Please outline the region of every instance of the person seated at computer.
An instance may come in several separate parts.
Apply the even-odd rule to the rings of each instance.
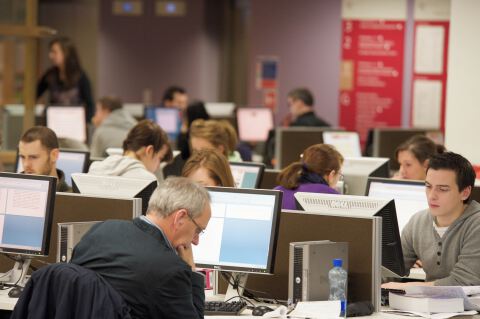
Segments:
[[[34,126],[25,132],[22,136],[19,142],[18,149],[19,158],[23,167],[23,174],[42,175],[52,176],[57,178],[57,192],[70,192],[71,190],[67,183],[65,181],[65,176],[64,172],[56,168],[56,163],[59,156],[59,146],[57,137],[54,131],[44,126]]]
[[[130,307],[132,318],[203,318],[205,297],[204,292],[204,277],[195,271],[195,264],[192,251],[192,245],[198,245],[201,235],[207,227],[211,216],[210,199],[207,190],[197,183],[181,177],[169,177],[160,184],[151,196],[146,214],[131,221],[110,220],[93,226],[75,247],[70,262],[90,269],[102,276],[123,298]]]
[[[283,196],[282,209],[296,209],[294,194],[297,192],[326,193],[331,194],[339,194],[335,188],[342,175],[341,170],[344,158],[333,146],[326,144],[316,144],[309,147],[304,151],[300,160],[289,165],[280,172],[277,181],[279,185],[274,189],[283,191]]]
[[[166,132],[151,120],[142,120],[131,129],[123,143],[123,155],[112,155],[101,161],[92,163],[89,169],[89,174],[97,175],[116,176],[130,177],[139,179],[156,180],[155,173],[162,161],[170,161],[173,157]]]
[[[194,152],[188,160],[183,168],[182,176],[186,177],[204,186],[210,186],[233,187],[235,186],[233,176],[228,162],[223,154],[216,150],[206,149]]]
[[[215,149],[221,152],[230,161],[242,161],[240,154],[235,150],[238,140],[236,132],[232,125],[227,120],[205,120],[199,119],[192,122],[190,130],[190,143],[192,151],[197,151],[203,149]]]
[[[287,103],[289,107],[291,119],[290,126],[330,126],[330,124],[324,120],[316,116],[314,112],[314,98],[312,93],[306,88],[296,88],[288,93],[287,99]]]
[[[185,114],[182,125],[181,131],[177,139],[177,147],[181,152],[181,157],[185,160],[190,157],[189,134],[189,130],[193,121],[200,119],[209,120],[210,117],[205,107],[205,104],[201,101],[195,101],[189,105],[186,109]]]
[[[130,113],[123,109],[122,101],[118,98],[114,97],[102,97],[97,101],[95,114],[92,119],[92,122],[96,128],[93,135],[90,150],[90,155],[93,157],[107,157],[106,149],[111,147],[116,148],[121,148],[122,144],[128,133],[137,123],[137,122]]]
[[[164,92],[162,101],[161,106],[168,108],[175,108],[184,113],[188,105],[188,95],[186,90],[182,87],[174,85],[167,88]]]
[[[429,160],[433,155],[442,153],[446,150],[444,146],[435,144],[432,140],[424,135],[415,135],[398,146],[395,152],[395,156],[400,166],[399,170],[393,177],[397,179],[420,180],[425,180],[426,174],[426,168],[427,170]]]
[[[410,269],[417,260],[421,260],[426,276],[426,282],[418,283],[388,283],[381,286],[385,288],[401,289],[407,285],[463,286],[474,285],[480,285],[480,204],[470,199],[476,176],[474,170],[468,160],[458,154],[450,152],[435,155],[430,158],[425,181],[427,197],[429,208],[414,215],[403,229],[401,241],[406,269]]]

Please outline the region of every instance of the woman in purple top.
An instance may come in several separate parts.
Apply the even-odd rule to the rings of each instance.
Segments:
[[[277,181],[279,185],[274,189],[283,191],[283,198],[282,209],[289,209],[293,210],[297,209],[294,196],[295,192],[305,192],[320,193],[339,194],[334,188],[338,182],[341,176],[341,167],[343,163],[343,157],[333,146],[326,144],[316,144],[307,148],[303,153],[300,160],[291,164],[282,170],[279,175]]]

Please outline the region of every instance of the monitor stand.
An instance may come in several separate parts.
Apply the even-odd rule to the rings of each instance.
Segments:
[[[13,257],[15,263],[12,269],[5,273],[0,273],[0,283],[13,286],[19,286],[24,287],[27,281],[26,277],[31,261],[31,257],[19,255]]]
[[[233,298],[238,296],[242,297],[248,277],[248,273],[231,273],[231,280],[233,280],[233,282],[238,284],[238,287],[234,287],[229,281],[229,283],[225,296],[224,301],[226,301]]]

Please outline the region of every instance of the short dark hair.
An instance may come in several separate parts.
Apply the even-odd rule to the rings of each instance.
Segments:
[[[98,102],[101,106],[102,109],[105,109],[111,112],[122,108],[122,103],[121,99],[118,98],[113,96],[106,96],[99,99]]]
[[[162,101],[164,102],[167,101],[171,101],[174,99],[174,95],[175,93],[186,94],[186,90],[182,87],[178,86],[170,86],[165,90]]]
[[[431,169],[438,170],[444,169],[445,170],[449,170],[455,172],[456,178],[456,182],[460,191],[462,191],[469,186],[473,189],[475,181],[476,175],[475,171],[472,166],[470,162],[465,158],[459,154],[452,152],[445,152],[441,154],[437,154],[430,158],[429,164],[427,170]],[[467,204],[470,200],[470,197],[463,201]]]
[[[159,152],[163,146],[163,145],[167,145],[169,150],[163,159],[163,161],[170,162],[173,158],[173,154],[169,143],[168,136],[164,130],[158,125],[154,122],[150,120],[142,120],[130,130],[126,138],[123,143],[123,148],[124,152],[129,151],[133,151],[135,152],[142,148],[147,146],[152,145],[155,153]]]
[[[46,148],[49,151],[60,148],[57,137],[54,131],[47,127],[43,126],[34,126],[25,132],[21,137],[20,141],[26,143],[31,143],[39,140],[42,146]]]
[[[288,97],[295,99],[301,100],[305,105],[312,107],[314,104],[314,98],[312,94],[309,89],[305,88],[296,88],[288,93]]]

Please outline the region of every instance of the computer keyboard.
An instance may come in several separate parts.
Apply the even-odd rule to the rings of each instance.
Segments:
[[[246,302],[242,301],[223,302],[213,301],[205,302],[204,314],[205,316],[210,315],[220,316],[223,315],[230,316],[235,315],[239,315],[247,306]]]

